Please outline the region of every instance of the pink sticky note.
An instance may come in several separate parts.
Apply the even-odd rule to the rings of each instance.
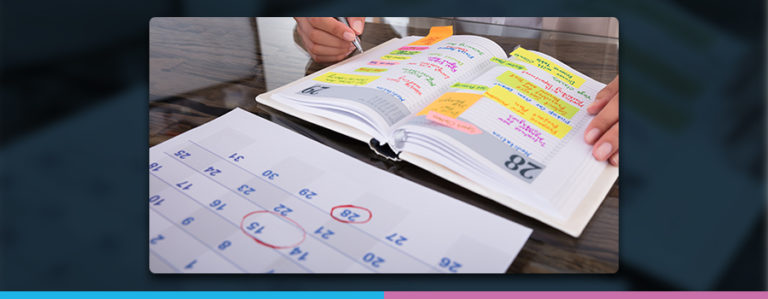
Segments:
[[[426,118],[431,121],[435,122],[444,126],[452,128],[463,132],[469,134],[481,134],[483,130],[481,130],[474,125],[470,123],[460,120],[449,117],[434,111],[428,111]]]
[[[397,50],[408,51],[421,51],[429,49],[429,47],[411,46],[404,46],[400,48]]]

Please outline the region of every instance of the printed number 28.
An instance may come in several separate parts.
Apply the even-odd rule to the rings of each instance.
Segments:
[[[535,173],[530,175],[525,175],[533,170],[537,170],[542,169],[542,167],[528,161],[524,158],[518,155],[511,155],[508,161],[504,163],[505,167],[513,171],[519,171],[520,176],[528,180],[532,180],[539,173]],[[528,168],[521,167],[527,162]]]

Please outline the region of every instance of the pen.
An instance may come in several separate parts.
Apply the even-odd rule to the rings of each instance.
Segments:
[[[356,34],[355,36],[355,40],[352,42],[355,47],[361,52],[359,53],[363,53],[363,50],[361,46],[359,37]],[[347,26],[351,28],[351,27],[346,18],[347,17],[336,17],[338,18],[335,18]]]

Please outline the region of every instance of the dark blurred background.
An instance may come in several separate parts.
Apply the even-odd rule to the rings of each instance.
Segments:
[[[766,101],[766,5],[764,1],[483,1],[444,1],[435,3],[417,0],[367,1],[232,1],[171,0],[165,1],[2,1],[0,5],[0,241],[0,290],[545,290],[766,290],[765,106]],[[621,122],[620,269],[616,275],[477,275],[453,277],[422,275],[356,276],[349,275],[215,276],[154,276],[148,272],[145,217],[147,184],[148,27],[151,16],[284,16],[288,15],[465,16],[610,16],[620,19]]]

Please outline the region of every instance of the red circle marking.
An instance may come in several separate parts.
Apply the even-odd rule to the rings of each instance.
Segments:
[[[330,216],[335,220],[344,223],[348,223],[361,224],[366,223],[370,221],[372,217],[372,212],[368,209],[363,207],[352,205],[341,205],[339,206],[333,207],[330,212]],[[339,208],[352,208],[359,209],[363,210],[369,214],[368,218],[364,221],[356,222],[358,221],[352,221],[340,219],[333,215],[333,212]]]
[[[276,249],[284,249],[296,247],[304,241],[306,237],[306,232],[304,228],[300,224],[293,220],[279,213],[271,211],[265,210],[259,210],[261,211],[256,211],[246,214],[242,219],[240,225],[241,231],[254,240],[258,243],[271,248]],[[270,244],[261,240],[250,234],[243,228],[245,219],[250,216],[258,213],[269,213],[282,218],[286,219],[292,223],[302,231],[303,235],[301,240],[296,243],[292,245],[286,246],[281,246]]]

